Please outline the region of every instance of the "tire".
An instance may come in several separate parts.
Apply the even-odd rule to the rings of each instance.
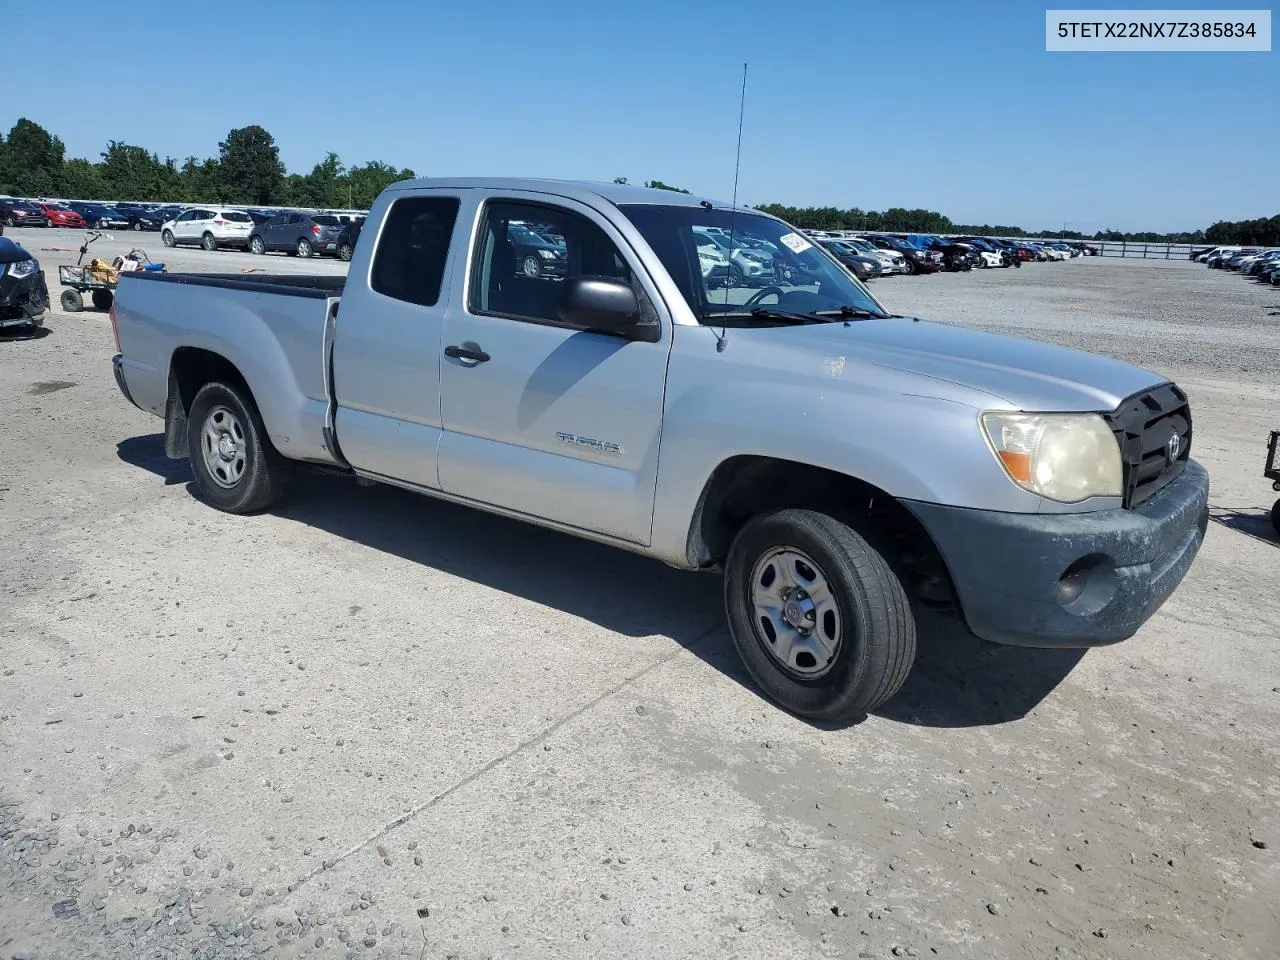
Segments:
[[[736,264],[730,262],[725,281],[725,287],[734,288],[742,286],[744,282],[744,275],[742,269]]]
[[[818,722],[845,724],[856,721],[889,700],[901,686],[913,665],[916,649],[915,620],[903,585],[884,557],[855,530],[829,516],[809,510],[789,509],[753,518],[736,536],[725,567],[725,604],[731,635],[747,670],[770,698],[793,713]],[[771,589],[781,581],[802,589],[798,599],[775,608],[775,617],[760,616],[753,594],[779,596]],[[825,605],[803,590],[807,586],[832,598]],[[815,624],[806,632],[792,628],[790,618]],[[783,652],[779,645],[788,635],[800,641]],[[827,585],[825,592],[813,587],[818,581]]]
[[[161,237],[163,245],[166,247],[172,248],[176,246],[176,240],[172,232],[168,230],[164,230]]]
[[[908,257],[905,261],[903,275],[914,275],[918,273],[918,268],[915,262]]]
[[[72,289],[68,289],[63,291],[60,297],[60,304],[63,311],[69,313],[75,313],[83,310],[83,299],[78,291]]]
[[[1273,505],[1270,512],[1270,516],[1273,527],[1277,535],[1280,536],[1280,499],[1277,499]]]
[[[265,243],[262,237],[256,235],[250,238],[249,245],[249,251],[256,255],[264,255],[266,251]]]
[[[313,248],[310,242],[304,238],[300,238],[297,242],[296,248],[297,256],[304,259],[309,258],[313,255]]]
[[[339,245],[337,253],[340,260],[347,262],[350,262],[353,255],[353,246],[347,242]]]
[[[218,248],[218,243],[215,237],[210,233],[206,232],[202,238],[201,247],[208,252],[215,252]]]
[[[521,273],[526,277],[532,279],[538,279],[541,275],[541,265],[539,260],[535,255],[530,255],[523,258],[521,262]]]
[[[111,290],[97,289],[91,290],[91,300],[95,308],[105,311],[110,310],[114,302],[114,296]]]
[[[141,221],[134,221],[131,226],[132,231],[142,232],[143,228]]]
[[[15,227],[16,223],[15,218],[11,215],[6,216],[4,221],[4,225],[8,227]]]
[[[287,463],[271,446],[256,406],[246,387],[239,383],[212,381],[200,388],[192,402],[188,415],[187,436],[190,466],[201,494],[211,505],[224,512],[242,514],[257,512],[272,504],[283,494],[289,475]]]

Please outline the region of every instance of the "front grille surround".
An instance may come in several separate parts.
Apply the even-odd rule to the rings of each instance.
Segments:
[[[1128,398],[1106,417],[1120,448],[1123,467],[1123,506],[1133,508],[1150,499],[1182,473],[1190,456],[1193,430],[1191,414],[1186,394],[1175,384],[1168,383]],[[1179,439],[1172,448],[1170,442],[1175,433]]]

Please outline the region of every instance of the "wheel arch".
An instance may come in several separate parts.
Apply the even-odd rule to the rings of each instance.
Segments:
[[[168,380],[168,393],[165,412],[165,454],[176,459],[188,456],[187,439],[187,414],[196,395],[207,382],[220,381],[231,383],[243,388],[252,403],[256,401],[245,377],[232,361],[214,351],[198,347],[184,346],[176,349],[171,357]]]
[[[704,485],[689,526],[686,548],[688,566],[697,569],[720,569],[738,531],[755,516],[789,508],[804,508],[826,513],[851,526],[876,543],[909,579],[909,588],[929,606],[958,608],[950,572],[932,537],[912,512],[887,491],[858,477],[802,462],[759,455],[734,455],[719,463]]]

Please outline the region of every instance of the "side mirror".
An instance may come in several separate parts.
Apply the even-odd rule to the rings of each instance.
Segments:
[[[648,326],[639,325],[640,309],[636,294],[629,284],[611,278],[584,277],[568,281],[558,313],[562,322],[587,329],[618,334],[633,339],[656,340],[656,327],[652,328],[652,337]]]

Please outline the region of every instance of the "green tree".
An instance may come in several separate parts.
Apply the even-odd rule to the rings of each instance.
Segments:
[[[201,161],[193,156],[187,158],[178,173],[179,181],[179,199],[186,202],[225,202],[225,193],[218,160],[210,158]]]
[[[168,201],[179,199],[181,191],[180,178],[176,165],[170,158],[162,162],[156,154],[147,152],[144,148],[110,140],[107,151],[102,154],[102,163],[98,165],[99,174],[111,199]]]
[[[645,182],[644,186],[648,188],[664,190],[686,194],[691,193],[688,190],[667,184],[660,180],[651,180]]]
[[[0,149],[0,189],[8,193],[26,196],[50,195],[59,192],[65,151],[62,141],[39,125],[24,117],[17,120]]]
[[[230,130],[226,140],[219,143],[218,171],[224,192],[223,202],[269,205],[279,197],[284,176],[284,168],[279,158],[279,150],[271,134],[258,124]]]
[[[349,168],[339,182],[339,195],[332,206],[360,209],[367,209],[380,192],[392,183],[416,178],[417,174],[412,169],[404,168],[398,169],[391,165],[377,161],[371,161],[365,164]]]
[[[107,199],[107,189],[102,177],[100,166],[82,158],[74,158],[65,162],[61,174],[60,192],[68,197],[90,200],[100,200]]]
[[[320,163],[316,164],[308,175],[296,179],[290,178],[288,201],[289,205],[309,207],[333,207],[341,205],[339,199],[339,181],[344,173],[344,168],[337,154],[329,151]],[[345,195],[345,188],[340,192]]]

